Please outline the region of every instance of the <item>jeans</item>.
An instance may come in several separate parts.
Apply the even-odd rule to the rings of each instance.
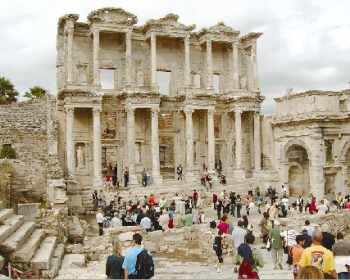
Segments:
[[[276,268],[279,264],[280,265],[282,266],[283,252],[283,248],[279,249],[271,249],[272,258],[274,263],[274,265]]]
[[[236,206],[235,204],[231,204],[231,214],[234,218],[235,214],[235,210]]]

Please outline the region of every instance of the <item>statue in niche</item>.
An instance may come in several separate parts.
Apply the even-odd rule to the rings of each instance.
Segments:
[[[78,66],[77,64],[78,78],[78,83],[81,84],[87,84],[87,65],[85,64],[79,64]]]
[[[76,154],[77,162],[77,169],[81,169],[85,167],[85,151],[84,146],[85,145],[81,144],[77,146]]]
[[[144,73],[142,68],[140,64],[137,68],[136,78],[137,82],[137,86],[142,87],[144,84]]]
[[[247,89],[247,78],[244,74],[244,76],[241,76],[240,79],[240,88],[243,89]]]

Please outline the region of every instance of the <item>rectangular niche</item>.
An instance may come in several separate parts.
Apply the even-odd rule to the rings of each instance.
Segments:
[[[100,80],[102,89],[114,89],[115,87],[115,82],[114,84],[115,78],[115,73],[116,73],[115,69],[100,69]]]

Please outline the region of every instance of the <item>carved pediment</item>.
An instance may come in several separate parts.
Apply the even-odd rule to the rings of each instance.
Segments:
[[[58,25],[60,26],[64,26],[64,25],[67,21],[71,21],[75,23],[79,18],[79,15],[77,14],[67,14],[65,15],[60,17],[58,21]]]
[[[120,8],[104,8],[96,10],[92,11],[88,16],[88,19],[90,23],[110,23],[122,25],[126,25],[130,26],[136,24],[137,22],[137,17],[133,14],[126,11]]]
[[[187,31],[192,31],[195,27],[195,25],[191,25],[187,26],[183,24],[178,22],[178,20],[179,16],[175,14],[171,13],[169,15],[168,13],[165,17],[158,19],[152,19],[146,22],[144,29],[146,31],[150,29],[167,29]]]
[[[201,36],[207,33],[212,34],[216,34],[233,35],[238,35],[240,32],[236,30],[229,26],[225,25],[225,23],[224,22],[220,22],[215,25],[208,28],[203,28],[199,33],[200,37]]]
[[[245,35],[240,38],[241,43],[249,42],[249,41],[258,39],[263,33],[259,32],[251,32]]]

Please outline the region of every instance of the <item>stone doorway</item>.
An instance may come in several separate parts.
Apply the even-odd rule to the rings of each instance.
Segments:
[[[288,166],[288,179],[289,189],[290,195],[304,195],[309,193],[310,189],[309,165],[310,163],[309,158],[307,152],[305,148],[299,145],[293,145],[288,148],[287,152]]]

